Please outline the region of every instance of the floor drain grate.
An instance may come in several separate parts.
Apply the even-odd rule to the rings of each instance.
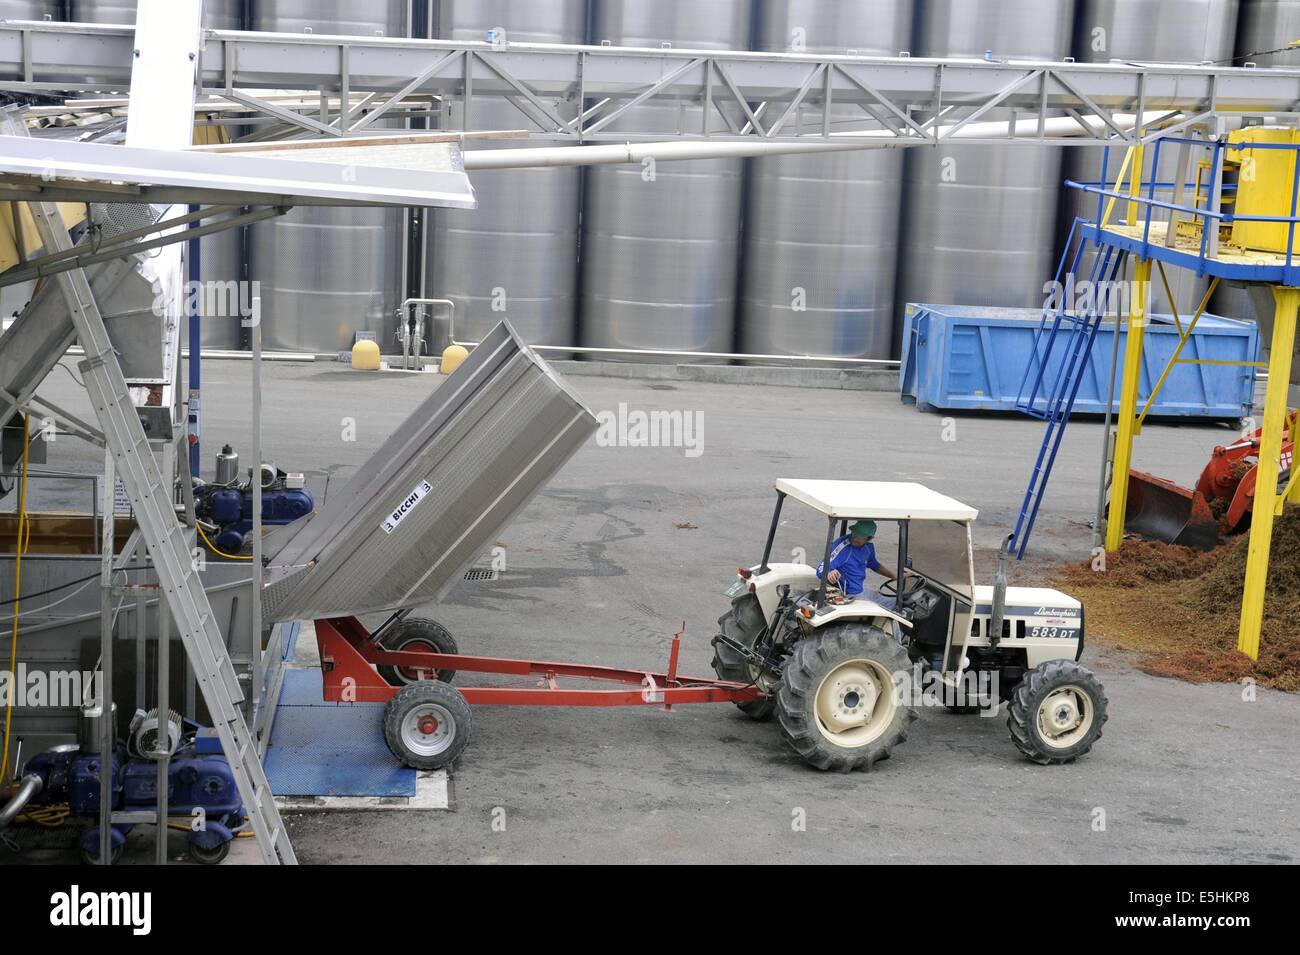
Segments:
[[[494,569],[474,568],[465,572],[463,579],[466,581],[493,581],[499,579],[499,572]]]

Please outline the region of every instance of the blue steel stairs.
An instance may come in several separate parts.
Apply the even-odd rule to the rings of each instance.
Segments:
[[[1075,218],[1055,275],[1057,293],[1049,297],[1034,336],[1034,347],[1016,401],[1017,410],[1046,422],[1044,437],[1033,466],[1012,537],[1012,547],[1018,560],[1023,558],[1083,376],[1099,328],[1114,299],[1117,278],[1122,275],[1128,252],[1111,245],[1099,246],[1087,238],[1081,227],[1087,220]],[[1079,285],[1075,279],[1086,262],[1089,269],[1086,288]],[[1074,296],[1066,293],[1085,288],[1081,309],[1076,310]]]

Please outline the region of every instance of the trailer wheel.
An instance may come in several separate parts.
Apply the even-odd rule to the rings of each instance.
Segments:
[[[444,654],[455,654],[459,652],[457,644],[451,633],[443,626],[431,618],[409,617],[400,621],[381,637],[379,644],[386,651],[417,651]],[[380,665],[376,667],[380,676],[391,685],[400,687],[410,685],[420,681],[420,669],[390,665]],[[443,683],[451,683],[456,673],[455,669],[439,669],[432,672],[431,677]]]
[[[1012,695],[1007,723],[1014,745],[1029,759],[1041,765],[1068,763],[1089,752],[1093,744],[1102,734],[1102,727],[1107,719],[1107,700],[1101,683],[1090,670],[1070,660],[1056,660],[1041,664],[1027,674]]]
[[[865,623],[831,625],[798,643],[786,664],[776,699],[776,711],[785,740],[806,762],[819,769],[845,772],[868,768],[889,756],[893,748],[907,739],[907,728],[918,714],[903,702],[893,675],[910,669],[908,654],[890,633]]]
[[[757,598],[752,593],[733,601],[733,609],[718,619],[721,634],[745,646],[752,648],[764,631],[765,624]],[[712,666],[719,679],[731,682],[756,685],[766,693],[775,694],[775,682],[760,673],[733,648],[715,637],[713,641],[714,653]],[[770,695],[762,699],[735,703],[741,711],[754,720],[763,721],[770,718],[775,708],[774,696]]]
[[[406,765],[419,770],[430,770],[442,768],[452,763],[468,744],[472,728],[471,710],[463,695],[454,687],[438,681],[418,681],[398,691],[386,706],[384,720],[384,735],[390,750]]]

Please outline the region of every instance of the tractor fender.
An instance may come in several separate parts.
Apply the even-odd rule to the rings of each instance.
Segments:
[[[824,612],[815,614],[807,623],[815,629],[829,624],[852,620],[878,621],[888,619],[909,628],[913,626],[913,622],[873,601],[862,598],[846,604],[835,606]],[[888,632],[891,628],[879,622],[877,625]]]

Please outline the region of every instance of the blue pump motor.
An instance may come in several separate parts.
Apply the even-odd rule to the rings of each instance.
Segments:
[[[190,855],[197,862],[209,864],[221,861],[229,851],[230,843],[243,819],[242,805],[229,763],[213,743],[212,731],[199,728],[190,740],[173,755],[168,764],[168,816],[183,818],[187,826]],[[28,761],[23,772],[38,774],[44,785],[35,802],[41,804],[67,802],[72,813],[98,816],[100,801],[100,754],[83,754],[74,749],[60,748],[38,754]],[[157,805],[157,763],[150,759],[129,757],[125,745],[119,745],[112,761],[112,795],[114,811],[154,811]],[[79,841],[84,860],[95,861],[99,853],[99,831],[97,826],[86,831]],[[113,823],[110,838],[114,856],[118,855],[133,824]]]
[[[196,514],[203,521],[218,526],[212,541],[221,552],[238,554],[253,524],[253,490],[251,481],[240,483],[235,476],[238,458],[227,445],[217,461],[217,478],[225,483],[199,484],[194,490]],[[262,520],[265,525],[282,525],[291,523],[311,513],[314,508],[314,498],[302,484],[302,476],[289,474],[266,463],[260,470],[259,480],[262,484]]]

